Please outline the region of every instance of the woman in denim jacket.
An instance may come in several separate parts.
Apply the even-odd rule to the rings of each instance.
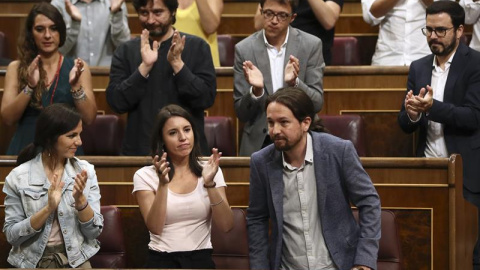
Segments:
[[[53,104],[43,110],[38,119],[35,132],[34,142],[22,150],[17,160],[17,165],[6,178],[3,191],[6,195],[5,200],[5,221],[3,230],[9,243],[13,246],[9,254],[8,261],[12,266],[24,268],[68,268],[72,267],[91,268],[89,260],[99,249],[99,243],[96,239],[101,233],[103,226],[103,217],[100,212],[100,193],[95,171],[93,165],[74,157],[76,150],[82,143],[80,137],[82,126],[81,116],[78,112],[64,104]]]

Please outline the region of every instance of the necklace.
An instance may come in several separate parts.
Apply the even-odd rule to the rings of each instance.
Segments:
[[[53,104],[53,100],[54,98],[55,92],[57,88],[59,80],[59,75],[61,67],[62,60],[64,55],[60,54],[59,61],[57,66],[57,70],[54,77],[50,83],[47,87],[51,86],[52,85],[54,80],[55,80],[55,87],[54,87],[50,101],[50,104]]]

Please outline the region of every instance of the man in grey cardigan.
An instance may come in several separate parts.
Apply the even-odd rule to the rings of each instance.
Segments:
[[[375,269],[381,232],[380,207],[379,197],[369,177],[363,168],[352,143],[323,132],[323,127],[319,121],[314,121],[315,113],[312,101],[303,91],[296,88],[283,88],[266,98],[266,113],[269,131],[273,144],[268,146],[252,155],[250,167],[250,190],[247,217],[250,263],[251,269],[321,269],[326,270]],[[351,203],[359,209],[359,225],[354,219],[351,208]],[[269,236],[269,220],[271,225],[271,233]]]
[[[295,86],[304,91],[313,100],[315,112],[321,111],[323,103],[323,91],[322,87],[323,71],[325,66],[322,54],[322,41],[314,36],[289,26],[296,16],[294,12],[299,0],[261,0],[260,3],[262,16],[264,17],[264,28],[238,43],[235,47],[234,78],[234,102],[236,114],[240,121],[245,123],[243,131],[239,154],[243,156],[249,156],[256,151],[271,143],[268,137],[264,106],[266,97],[274,93],[277,89],[287,86]]]

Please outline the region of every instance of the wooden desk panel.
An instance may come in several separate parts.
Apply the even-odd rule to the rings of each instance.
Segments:
[[[408,67],[378,67],[366,66],[346,67],[330,66],[325,68],[324,85],[324,107],[320,114],[336,115],[341,114],[360,114],[365,118],[367,141],[367,156],[374,156],[395,157],[401,156],[408,157],[414,155],[414,137],[403,133],[396,122],[396,118],[405,94],[405,88],[408,71]],[[233,104],[233,69],[226,67],[216,69],[218,90],[214,105],[206,111],[209,116],[228,116],[235,120],[232,124],[235,136],[234,141],[238,144],[241,135],[240,130],[241,123],[237,120]],[[92,67],[92,77],[98,110],[107,114],[114,114],[113,110],[109,107],[106,101],[105,90],[109,80],[109,68]],[[4,154],[15,128],[6,126],[0,122],[0,154]],[[5,70],[0,70],[0,86],[4,83]],[[4,92],[0,89],[0,97]],[[126,113],[121,117],[126,118]]]

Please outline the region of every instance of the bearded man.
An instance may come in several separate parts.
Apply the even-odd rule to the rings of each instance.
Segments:
[[[480,208],[480,167],[477,163],[480,159],[480,53],[459,42],[464,30],[465,13],[463,9],[457,2],[443,1],[432,3],[426,10],[426,26],[422,30],[427,39],[432,54],[413,62],[409,70],[407,94],[403,102],[401,111],[398,116],[398,122],[400,126],[407,134],[419,130],[419,137],[416,155],[426,157],[447,157],[453,153],[461,154],[463,161],[463,168],[464,184],[463,191],[465,199]],[[474,264],[480,265],[479,246],[478,241],[474,253]]]
[[[194,124],[199,131],[202,154],[207,155],[209,151],[204,131],[204,110],[213,105],[216,94],[216,80],[214,67],[209,46],[205,41],[200,38],[179,32],[172,27],[175,22],[175,14],[178,7],[178,0],[134,0],[133,5],[138,15],[139,21],[144,29],[139,37],[125,43],[116,50],[112,61],[110,73],[110,81],[106,91],[107,101],[114,111],[118,113],[128,113],[128,119],[125,137],[122,148],[122,155],[149,155],[151,131],[153,127],[155,117],[160,109],[169,104],[177,104],[191,113],[194,119]]]

